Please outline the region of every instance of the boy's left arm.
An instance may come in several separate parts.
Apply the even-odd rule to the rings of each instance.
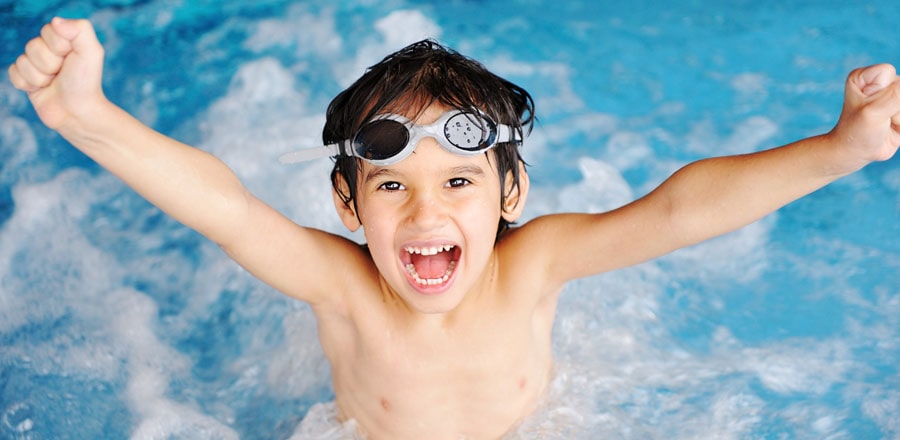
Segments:
[[[895,154],[900,143],[900,81],[892,65],[877,65],[853,71],[847,79],[844,104],[839,122],[831,132],[799,141],[782,147],[750,154],[701,160],[685,166],[647,196],[609,213],[560,215],[536,220],[537,229],[552,236],[540,238],[542,242],[553,243],[547,268],[555,282],[562,282],[635,264],[740,228],[807,194],[874,161],[887,160]]]
[[[658,191],[671,212],[672,228],[682,238],[674,243],[679,247],[701,241],[736,229],[757,220],[779,208],[875,161],[883,161],[892,157],[900,144],[900,81],[892,65],[878,65],[852,71],[846,83],[844,104],[839,122],[831,132],[773,149],[750,154],[709,159],[690,164],[671,177]]]

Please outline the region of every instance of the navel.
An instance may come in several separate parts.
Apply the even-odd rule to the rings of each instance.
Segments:
[[[380,401],[380,403],[383,409],[387,412],[389,412],[391,409],[391,403],[385,398],[381,398]]]

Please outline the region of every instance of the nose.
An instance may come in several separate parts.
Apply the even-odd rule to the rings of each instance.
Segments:
[[[447,216],[447,210],[445,204],[440,202],[439,196],[430,191],[418,191],[410,201],[409,208],[409,221],[417,228],[425,231],[438,229],[446,222]]]

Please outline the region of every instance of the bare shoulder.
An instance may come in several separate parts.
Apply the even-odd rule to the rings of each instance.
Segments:
[[[658,254],[648,242],[665,229],[659,222],[662,217],[651,215],[651,211],[640,200],[611,211],[602,213],[567,213],[546,215],[534,219],[507,234],[498,246],[501,257],[513,264],[523,272],[527,271],[539,273],[544,282],[551,286],[560,286],[573,279],[594,275],[634,264]]]
[[[557,276],[558,271],[556,267],[563,259],[562,254],[570,233],[574,233],[574,228],[578,221],[578,214],[553,214],[535,218],[520,226],[511,228],[502,235],[498,241],[496,248],[498,263],[503,269],[502,278],[538,291],[538,297],[558,290],[568,280]]]
[[[228,255],[259,279],[285,294],[308,303],[319,308],[340,306],[346,298],[347,292],[358,290],[363,282],[377,287],[378,274],[367,248],[345,237],[321,230],[300,225],[264,203],[254,198],[251,202],[250,214],[240,236],[222,247]]]
[[[514,256],[525,250],[531,249],[535,253],[540,253],[547,258],[551,258],[549,251],[561,246],[565,246],[567,241],[576,237],[586,224],[593,222],[598,218],[596,214],[562,213],[558,214],[551,214],[537,217],[520,226],[512,228],[503,234],[498,244],[499,249],[508,249]],[[541,259],[542,255],[530,255],[532,259]]]

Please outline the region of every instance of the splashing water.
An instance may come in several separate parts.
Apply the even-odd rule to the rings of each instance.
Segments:
[[[533,187],[526,216],[562,211],[604,211],[646,193],[684,163],[701,157],[758,150],[829,130],[839,114],[844,75],[853,67],[876,62],[900,63],[900,10],[884,4],[749,2],[605,6],[591,2],[343,2],[186,3],[100,0],[47,5],[1,1],[3,58],[8,63],[52,14],[91,17],[107,49],[105,88],[110,97],[153,127],[222,157],[253,192],[302,224],[340,232],[329,193],[328,161],[287,168],[274,161],[280,153],[318,143],[328,100],[383,55],[424,36],[436,36],[534,93],[541,122],[525,146]],[[23,96],[3,80],[0,93],[0,438],[340,438],[353,429],[335,424],[328,366],[317,344],[315,320],[308,306],[285,298],[250,277],[212,245],[159,212],[40,125]],[[900,213],[900,170],[895,159],[844,179],[740,231],[638,266],[572,283],[563,296],[554,333],[557,373],[546,403],[509,438],[896,438],[900,433]]]

